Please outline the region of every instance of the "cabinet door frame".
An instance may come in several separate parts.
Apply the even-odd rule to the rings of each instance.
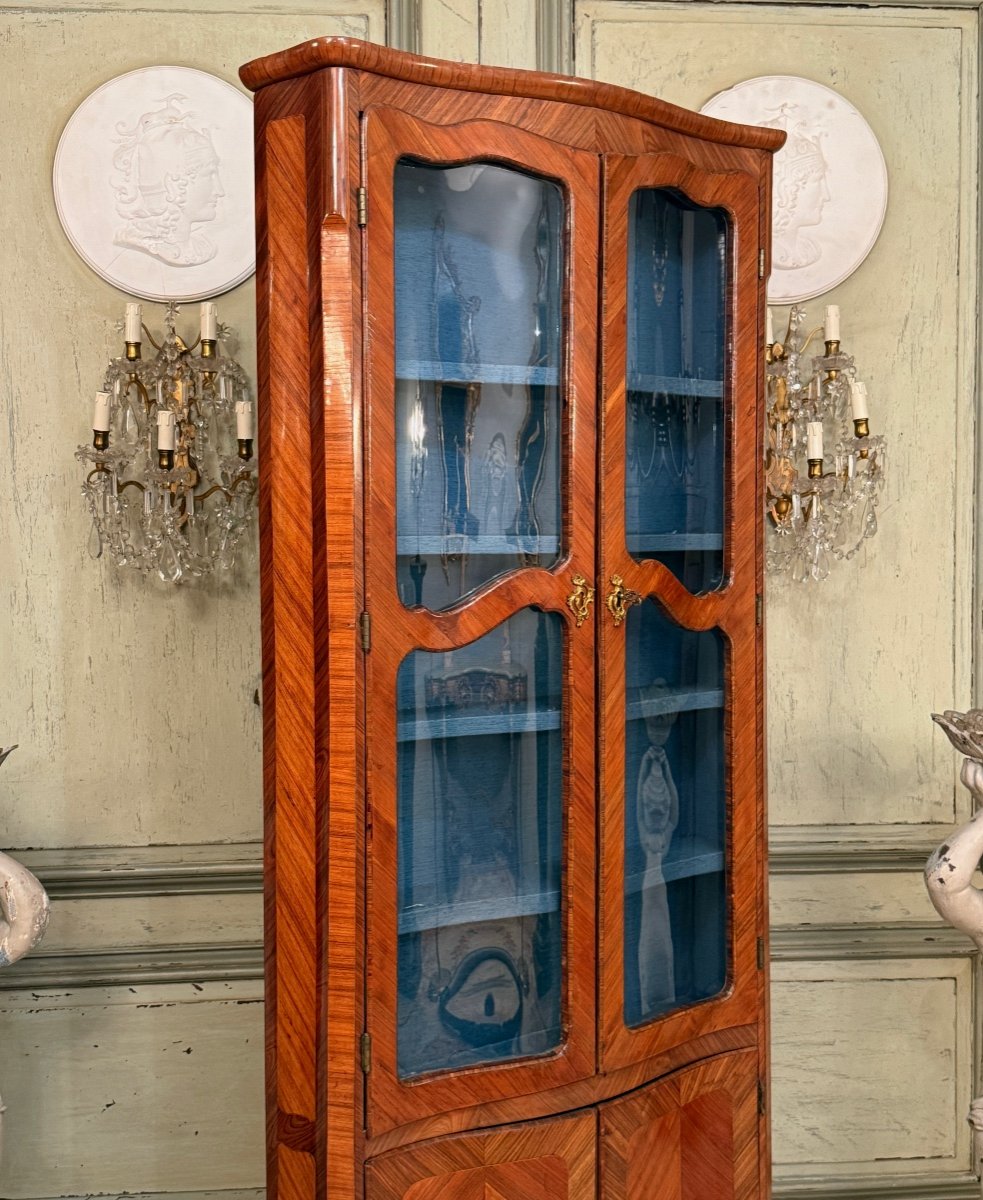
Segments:
[[[726,1028],[755,1024],[759,1019],[758,934],[759,808],[762,802],[757,749],[761,710],[756,619],[759,433],[758,392],[759,178],[743,169],[711,171],[671,152],[636,156],[608,155],[604,159],[602,346],[603,405],[599,491],[603,519],[599,542],[599,749],[601,830],[600,834],[599,1055],[601,1072],[611,1072]],[[729,932],[727,985],[720,995],[671,1012],[633,1029],[624,1022],[625,689],[626,685],[625,624],[615,628],[602,596],[614,574],[622,576],[625,587],[658,602],[671,620],[692,631],[719,629],[725,642],[726,856]],[[625,531],[628,213],[632,193],[647,188],[673,189],[702,207],[722,209],[729,219],[730,258],[726,285],[725,414],[723,580],[719,589],[694,596],[661,561],[633,559],[627,550]],[[717,159],[726,163],[726,151],[717,151]]]
[[[363,115],[363,177],[370,213],[365,240],[365,603],[373,619],[371,651],[365,656],[367,832],[366,897],[366,1024],[372,1047],[372,1067],[367,1079],[366,1126],[370,1136],[434,1115],[558,1087],[594,1075],[596,1067],[595,718],[593,616],[578,629],[567,603],[575,574],[593,582],[595,547],[593,499],[596,467],[596,308],[599,157],[494,121],[479,120],[441,126],[386,106],[370,106]],[[563,963],[566,985],[563,1019],[566,1036],[558,1050],[545,1056],[441,1072],[401,1081],[397,1072],[397,770],[396,681],[399,664],[413,650],[443,651],[475,641],[519,610],[531,607],[559,614],[564,623],[563,736],[564,770]],[[443,166],[488,160],[558,182],[565,192],[567,211],[564,269],[564,330],[561,368],[563,553],[553,568],[527,567],[511,571],[441,613],[403,607],[396,588],[394,254],[393,180],[396,163],[403,157]]]

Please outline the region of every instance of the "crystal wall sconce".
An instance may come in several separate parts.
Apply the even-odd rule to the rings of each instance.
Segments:
[[[797,582],[820,581],[829,575],[833,561],[853,558],[865,541],[877,532],[876,509],[884,479],[884,437],[870,435],[867,391],[857,375],[854,359],[843,352],[840,340],[840,315],[838,306],[827,306],[825,324],[805,336],[801,331],[807,315],[802,307],[792,306],[784,339],[775,340],[772,313],[768,311],[765,352],[767,421],[765,459],[766,505],[769,529],[766,561],[769,571],[789,573]],[[807,360],[808,347],[821,331],[826,351]]]
[[[102,390],[95,394],[92,445],[80,446],[75,457],[89,469],[82,489],[93,521],[88,550],[98,559],[106,550],[116,565],[158,575],[163,582],[174,583],[232,569],[245,539],[253,537],[256,505],[253,410],[245,374],[236,360],[218,351],[229,331],[218,323],[215,303],[201,304],[199,338],[190,346],[176,333],[177,304],[166,307],[164,336],[157,342],[142,321],[142,306],[133,302],[126,306],[124,355],[110,361]],[[144,334],[157,353],[151,360],[141,356]]]

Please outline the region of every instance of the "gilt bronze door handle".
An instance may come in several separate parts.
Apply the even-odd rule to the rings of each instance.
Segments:
[[[623,580],[619,575],[613,575],[610,581],[612,588],[606,599],[607,606],[613,618],[615,626],[619,626],[624,621],[628,607],[642,603],[642,598],[640,594],[624,587]]]
[[[581,627],[590,615],[590,607],[594,599],[595,592],[593,588],[588,585],[585,576],[578,574],[573,577],[573,590],[567,598],[567,603],[575,618],[577,628]]]

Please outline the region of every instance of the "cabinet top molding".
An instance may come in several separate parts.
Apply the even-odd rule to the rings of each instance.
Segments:
[[[623,87],[576,77],[499,67],[475,65],[420,56],[344,36],[315,39],[247,63],[238,72],[244,85],[252,91],[325,68],[338,67],[365,71],[408,82],[444,88],[559,102],[601,108],[714,143],[774,151],[782,146],[786,136],[780,131],[720,121]]]

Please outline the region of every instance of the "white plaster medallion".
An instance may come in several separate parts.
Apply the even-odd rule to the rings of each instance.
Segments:
[[[70,241],[83,260],[103,278],[126,293],[151,300],[195,301],[225,292],[250,276],[255,268],[252,103],[248,97],[218,77],[197,70],[175,66],[154,66],[119,75],[90,94],[71,116],[58,143],[53,172],[54,196],[59,218]]]
[[[808,300],[837,286],[860,266],[876,242],[886,213],[888,193],[887,169],[879,143],[864,117],[836,91],[810,80],[793,76],[768,76],[749,79],[711,98],[700,111],[720,119],[786,130],[787,144],[776,154],[774,163],[772,272],[768,287],[768,300],[779,305]]]

